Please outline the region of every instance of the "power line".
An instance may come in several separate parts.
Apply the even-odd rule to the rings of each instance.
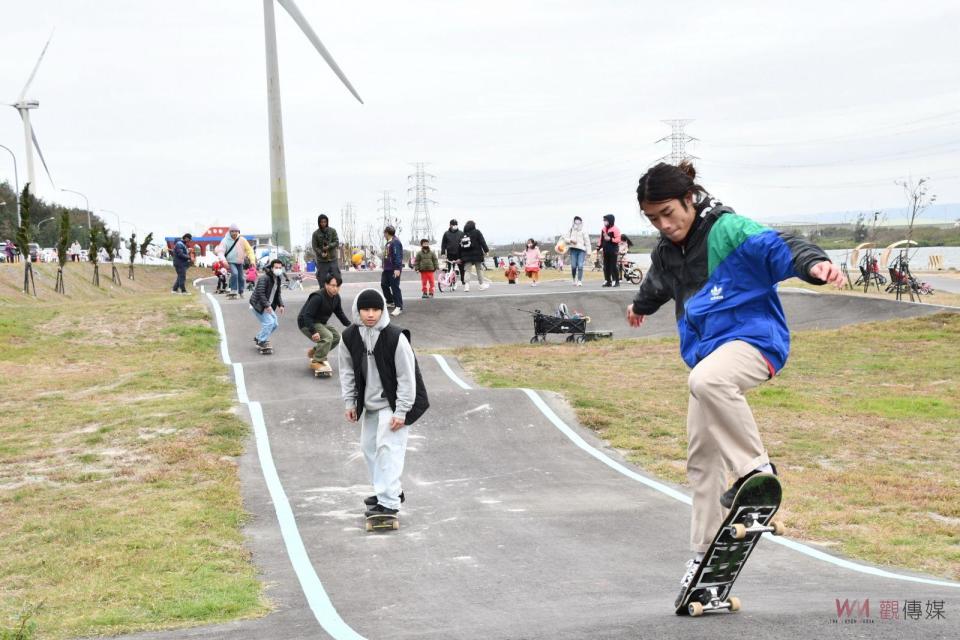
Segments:
[[[671,135],[660,139],[657,143],[669,140],[671,144],[671,154],[664,156],[659,161],[668,161],[675,166],[688,159],[696,159],[696,157],[686,153],[685,147],[688,142],[697,141],[698,139],[688,135],[684,130],[687,125],[694,121],[693,119],[675,119],[671,120],[663,120],[664,123],[672,127],[672,131]]]

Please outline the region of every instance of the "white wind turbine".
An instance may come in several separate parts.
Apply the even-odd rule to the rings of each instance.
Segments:
[[[31,100],[26,98],[27,92],[34,79],[52,38],[52,33],[40,55],[16,103],[9,105],[17,109],[23,122],[24,129],[25,147],[27,170],[28,189],[30,193],[35,194],[35,177],[33,155],[33,150],[36,149],[52,185],[53,181],[38,142],[30,120],[30,110],[39,108],[38,100]]]
[[[271,183],[271,210],[272,232],[275,242],[291,250],[285,166],[276,36],[273,0],[263,0],[266,52]],[[294,20],[340,80],[362,105],[363,101],[314,31],[293,0],[275,0]]]

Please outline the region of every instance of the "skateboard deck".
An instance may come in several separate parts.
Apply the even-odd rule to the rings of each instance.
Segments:
[[[315,378],[328,378],[332,376],[332,370],[328,363],[326,366],[321,367],[319,366],[315,367],[313,362],[311,359],[311,365],[310,367],[314,374]]]
[[[727,516],[719,528],[698,569],[687,588],[675,600],[676,614],[697,617],[708,611],[722,610],[739,611],[741,603],[738,598],[730,596],[729,592],[764,531],[781,536],[784,530],[781,524],[773,519],[780,505],[783,490],[776,477],[771,474],[761,473],[748,478],[741,487]]]
[[[371,516],[367,516],[365,526],[367,532],[370,532],[384,530],[399,530],[399,519],[397,515],[373,515]]]
[[[273,350],[272,346],[263,347],[259,346],[257,348],[259,353],[262,355],[271,355],[273,354]]]

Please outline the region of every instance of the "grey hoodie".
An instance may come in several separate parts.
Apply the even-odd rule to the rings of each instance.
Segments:
[[[389,402],[383,395],[383,388],[373,355],[373,351],[381,332],[390,322],[390,316],[386,309],[386,302],[384,298],[384,310],[378,322],[372,327],[364,326],[357,307],[357,294],[352,303],[352,321],[358,328],[367,353],[365,362],[361,364],[366,380],[365,394],[363,408],[367,411],[379,410],[389,407]],[[395,355],[395,364],[397,372],[397,397],[394,417],[404,421],[407,413],[413,406],[416,394],[415,359],[411,345],[405,336],[401,334]],[[352,358],[345,341],[341,340],[338,350],[338,356],[341,390],[346,410],[357,407],[356,384]],[[375,289],[367,289],[375,292],[383,299],[382,293]]]

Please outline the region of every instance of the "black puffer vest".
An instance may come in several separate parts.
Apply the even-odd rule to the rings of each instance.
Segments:
[[[396,410],[397,390],[397,374],[395,362],[395,355],[400,335],[404,334],[410,342],[410,331],[388,324],[381,331],[373,351],[373,355],[384,391],[383,396],[388,402],[391,410]],[[357,325],[351,325],[342,333],[342,339],[349,351],[353,365],[357,402],[357,412],[358,420],[362,413],[365,394],[366,380],[363,364],[366,360],[367,353]],[[415,355],[415,372],[416,392],[413,406],[406,415],[405,424],[412,425],[429,409],[429,401],[417,360]]]

